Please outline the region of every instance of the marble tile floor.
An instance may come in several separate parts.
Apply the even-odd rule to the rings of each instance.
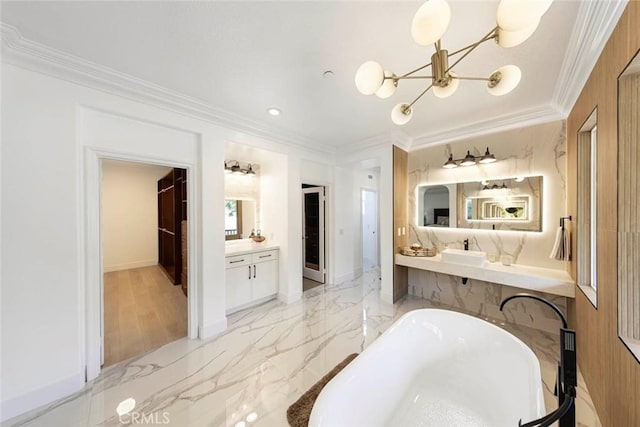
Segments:
[[[219,336],[208,341],[181,339],[150,352],[104,369],[100,376],[76,394],[8,421],[6,426],[122,426],[116,411],[119,402],[131,397],[137,402],[133,414],[137,414],[139,423],[146,420],[147,424],[179,426],[287,426],[286,408],[348,354],[362,351],[398,318],[409,310],[437,306],[427,300],[409,296],[393,306],[379,300],[379,272],[372,271],[355,280],[337,285],[327,285],[306,291],[301,301],[288,305],[274,301],[231,315],[228,330]],[[516,335],[534,350],[540,361],[545,389],[545,400],[550,411],[556,407],[553,392],[558,344],[557,335],[515,325],[500,325]],[[577,426],[601,427],[582,377],[580,377],[577,406]],[[121,421],[135,421],[125,416]]]

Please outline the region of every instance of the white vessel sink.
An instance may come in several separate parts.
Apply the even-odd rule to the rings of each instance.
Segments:
[[[441,258],[443,262],[453,263],[465,265],[470,266],[483,267],[486,262],[486,252],[462,250],[458,249],[447,248],[441,252]]]

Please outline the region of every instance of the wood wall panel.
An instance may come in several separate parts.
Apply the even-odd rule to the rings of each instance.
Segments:
[[[393,193],[394,207],[393,212],[394,234],[394,260],[396,254],[404,247],[408,246],[407,238],[408,234],[408,202],[407,198],[408,190],[408,153],[394,145],[393,150]],[[399,266],[394,263],[393,286],[393,301],[395,302],[408,294],[408,268],[404,266]]]
[[[617,229],[618,225],[617,198],[618,145],[617,136],[617,78],[640,47],[640,2],[631,0],[603,51],[568,118],[568,205],[570,215],[577,215],[577,139],[578,131],[593,109],[598,106],[598,232],[598,308],[594,308],[582,292],[576,292],[576,299],[569,302],[570,323],[577,330],[578,361],[603,427],[640,427],[640,364],[618,338],[617,321]],[[576,260],[569,266],[572,276],[576,278]],[[572,252],[577,253],[574,238]]]

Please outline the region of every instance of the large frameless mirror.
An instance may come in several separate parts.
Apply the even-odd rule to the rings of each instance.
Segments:
[[[425,227],[461,228],[528,231],[541,231],[542,219],[542,196],[543,180],[542,175],[470,182],[417,186],[417,225]]]

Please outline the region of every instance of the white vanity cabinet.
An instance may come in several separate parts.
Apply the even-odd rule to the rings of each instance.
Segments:
[[[226,256],[225,262],[226,272],[226,310],[227,314],[264,302],[276,296],[278,291],[278,249],[271,249]]]

